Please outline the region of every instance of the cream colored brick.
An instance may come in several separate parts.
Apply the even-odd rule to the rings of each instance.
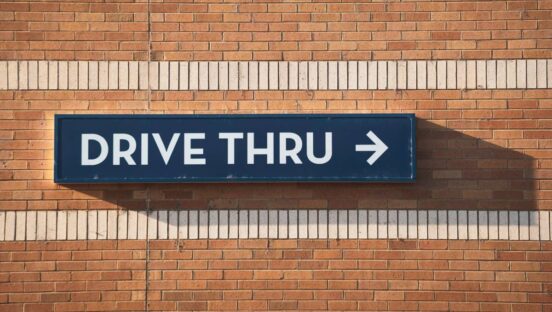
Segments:
[[[417,66],[416,61],[408,61],[407,64],[407,89],[417,89]]]
[[[156,213],[158,213],[158,239],[167,239],[168,237],[168,211],[166,210],[160,210]]]
[[[243,239],[247,239],[248,237],[248,211],[246,210],[241,210],[239,211],[238,222],[238,238]]]
[[[466,73],[467,69],[466,66],[467,64],[465,60],[464,60],[457,61],[457,65],[456,63],[457,69],[456,71],[457,75],[457,83],[456,87],[461,90],[463,90],[467,88],[467,81]]]
[[[368,237],[368,212],[366,209],[362,209],[358,211],[358,238],[361,239],[367,239]],[[326,237],[322,237],[320,238],[324,238]]]
[[[368,89],[372,90],[376,90],[377,89],[378,75],[378,63],[375,61],[369,61],[368,64]]]
[[[207,62],[199,62],[199,73],[198,71],[199,79],[199,90],[208,90],[209,88],[209,69],[208,67],[209,63]]]
[[[218,90],[219,86],[218,84],[219,80],[218,73],[218,62],[210,62],[208,63],[209,73],[209,90]],[[172,81],[171,83],[171,88],[172,86]],[[171,77],[172,75],[172,71],[171,72]],[[171,69],[172,70],[172,66]]]
[[[159,90],[159,62],[150,62],[148,67],[148,72],[149,88],[151,88],[151,90]],[[191,75],[190,81],[194,80],[196,84],[195,84],[193,89],[197,91],[197,62],[194,62],[195,66],[194,67],[196,71],[194,72],[196,75],[193,80]],[[111,68],[110,69],[110,89],[111,87],[111,76],[115,74]],[[190,87],[192,90],[192,87],[190,83]]]
[[[348,232],[349,230],[348,237],[350,239],[357,239],[358,237],[358,211],[356,210],[349,210],[348,213]]]
[[[338,214],[337,210],[329,210],[328,215],[328,238],[330,239],[334,239],[338,238]]]
[[[279,80],[278,73],[279,75],[278,68],[278,62],[272,61],[270,62],[269,63],[269,89],[272,90],[278,90],[279,86]]]
[[[519,220],[519,215],[518,211],[508,211],[508,239],[513,240],[519,240],[519,226],[518,228]]]
[[[466,77],[467,85],[467,89],[476,89],[477,87],[477,66],[476,61],[471,60],[467,60],[467,67],[466,71],[467,71]]]
[[[507,74],[506,72],[507,78],[507,88],[509,89],[516,88],[517,86],[517,79],[516,75],[517,71],[516,66],[516,60],[508,60],[507,63]]]
[[[228,78],[228,82],[229,90],[238,90],[239,88],[239,67],[238,62],[229,62],[228,65],[228,72],[229,70]]]
[[[229,215],[227,210],[220,210],[219,213],[219,237],[220,239],[224,239],[228,238],[229,230]],[[181,223],[179,224],[182,224],[182,220]],[[182,213],[181,216],[182,218]]]
[[[38,211],[37,214],[37,227],[36,225],[37,230],[36,239],[39,240],[46,240],[47,234],[46,236],[47,230],[47,212],[45,211]]]
[[[90,240],[94,240],[98,239],[98,211],[96,210],[92,210],[87,212],[87,221],[88,229],[87,238]]]
[[[48,87],[48,80],[49,76],[48,71],[48,62],[46,61],[39,61],[38,64],[38,88],[42,90],[46,90]]]
[[[67,237],[66,235],[67,240],[76,240],[77,238],[78,222],[78,211],[74,210],[71,210],[67,211]]]
[[[519,240],[529,240],[529,227],[528,221],[529,218],[528,211],[520,211],[519,214]]]
[[[168,232],[168,238],[171,239],[177,239],[178,237],[178,211],[176,210],[173,210],[169,211],[169,216],[168,221],[169,219]],[[218,224],[218,219],[217,222]]]
[[[4,240],[7,241],[12,241],[15,239],[15,235],[16,229],[15,230],[16,224],[16,213],[13,211],[7,211],[5,217]]]
[[[139,72],[139,62],[135,61],[130,61],[129,64],[129,81],[128,85],[130,90],[138,90],[139,88],[140,75]],[[177,88],[178,90],[178,86],[177,84]]]
[[[254,62],[250,62],[248,70],[249,71],[248,76],[248,81],[249,89],[252,90],[258,90],[259,88],[259,62],[257,61],[252,61]]]
[[[508,211],[499,211],[499,216],[498,214],[499,222],[499,239],[504,240],[510,239],[509,238],[509,215]]]
[[[531,89],[536,88],[537,88],[537,61],[535,60],[527,60],[527,88]]]
[[[450,61],[447,61],[447,89],[456,89],[457,87],[457,80],[456,82],[457,74],[457,62],[452,60],[448,60]]]
[[[116,210],[109,210],[107,213],[107,239],[117,239],[117,232],[118,222],[117,217],[118,219],[118,214]]]
[[[417,61],[417,88],[420,89],[427,89],[427,65],[426,61]]]
[[[447,87],[447,61],[437,61],[437,89],[446,89]]]
[[[18,85],[19,89],[23,90],[27,90],[28,88],[28,62],[26,61],[21,61],[19,62],[18,75]]]
[[[18,211],[16,212],[15,233],[15,240],[17,241],[21,241],[25,240],[26,236],[26,211]]]
[[[87,211],[82,210],[78,210],[80,211],[77,211],[77,225],[78,223],[77,230],[77,239],[82,240],[83,240],[87,239],[88,229],[88,215]]]
[[[546,69],[547,64],[547,60],[538,60],[537,63],[537,87],[540,88],[546,88],[547,86],[547,79],[546,75],[547,67]]]
[[[169,66],[170,77],[169,78],[169,89],[172,90],[178,90],[179,86],[178,83],[179,73],[180,75],[179,70],[178,62],[172,61]],[[217,80],[216,85],[218,89],[218,80]],[[218,75],[218,73],[218,68],[216,68],[216,71]],[[218,66],[218,63],[217,65],[215,61],[215,65]],[[218,79],[218,76],[217,75],[217,79]]]
[[[384,61],[378,61],[378,89],[381,90],[387,89],[387,76],[388,72],[387,65],[388,62]]]
[[[495,240],[499,239],[498,220],[498,211],[489,211],[488,216],[488,238],[494,240]]]
[[[98,88],[101,90],[107,90],[109,87],[109,62],[105,61],[100,61],[99,64],[99,77]],[[141,62],[141,66],[147,67],[147,62]],[[146,77],[146,86],[145,84],[142,88],[147,89],[147,75]],[[143,75],[142,72],[141,75]],[[142,76],[141,79],[143,78]]]
[[[318,211],[316,210],[307,210],[308,214],[308,222],[307,229],[308,233],[307,234],[309,239],[317,239],[318,237]],[[282,237],[280,238],[286,238],[284,237],[286,236]]]
[[[496,61],[492,60],[486,62],[486,73],[487,83],[486,85],[488,89],[496,89],[497,85],[497,78],[496,65]]]
[[[318,62],[310,61],[312,62],[308,62],[308,73],[309,71],[308,80],[308,87],[310,90],[314,90],[318,89]]]
[[[259,215],[258,210],[249,210],[249,228],[248,235],[249,239],[255,239],[259,237],[258,233],[259,227]]]
[[[539,224],[540,232],[539,234],[540,240],[549,240],[551,239],[550,235],[551,231],[550,220],[550,212],[548,211],[539,211]]]
[[[478,238],[481,239],[487,240],[489,238],[488,235],[488,212],[486,211],[479,211],[478,214]]]
[[[97,239],[107,239],[108,225],[108,214],[106,210],[99,210],[97,213]]]
[[[208,238],[211,239],[218,239],[218,226],[219,222],[218,217],[218,211],[211,210],[213,211],[209,211],[209,225]]]
[[[57,240],[66,240],[67,238],[67,211],[61,210],[60,209],[57,213]]]
[[[519,89],[523,89],[527,87],[527,78],[526,80],[527,74],[527,61],[525,60],[517,60],[516,68],[517,88]]]
[[[97,90],[99,87],[99,63],[96,61],[90,61],[88,65],[88,88],[91,90]]]
[[[127,220],[128,218],[127,225],[127,238],[130,239],[139,239],[138,235],[139,229],[138,231],[139,221],[139,215],[138,211],[133,210],[129,210],[128,213]]]
[[[299,210],[298,213],[298,238],[300,239],[304,239],[308,238],[308,211],[306,210]]]
[[[229,211],[228,224],[228,238],[233,239],[237,239],[238,237],[238,228],[239,224],[238,219],[239,219],[237,210],[231,210]]]
[[[30,90],[34,90],[38,89],[38,74],[39,70],[37,61],[29,61],[28,65],[29,77],[29,83],[28,85]],[[4,76],[4,74],[2,74],[2,62],[0,62],[0,89],[2,89],[2,80]],[[7,83],[7,80],[5,80],[6,82]]]
[[[334,61],[330,61],[332,62],[328,62],[328,89],[331,90],[337,90],[338,88],[338,63]]]
[[[37,236],[37,211],[28,210],[26,216],[26,240],[28,241],[32,241],[36,240]],[[0,236],[2,236],[3,236],[3,232],[2,219],[0,216],[0,232],[1,232]],[[3,239],[0,237],[0,241],[1,240]]]
[[[498,60],[497,63],[497,82],[496,84],[498,89],[506,89],[507,85],[507,73],[506,60]]]
[[[368,87],[368,62],[366,61],[359,61],[358,64],[358,89],[362,90],[366,90]],[[322,71],[320,74],[322,75]]]
[[[8,89],[8,66],[6,61],[0,61],[0,90],[4,90]]]
[[[8,61],[8,89],[15,90],[19,89],[19,86],[18,81],[19,83],[18,75],[19,71],[18,67],[19,65],[17,61]]]
[[[428,75],[427,84],[427,88],[430,89],[436,89],[437,87],[437,62],[435,61],[428,61],[427,64],[427,77]]]
[[[89,63],[85,61],[79,61],[78,64],[78,89],[81,90],[88,90],[89,75],[88,68]]]
[[[208,237],[209,233],[209,226],[207,210],[200,210],[199,213],[199,219],[198,234],[198,238],[201,239],[205,239]]]
[[[278,74],[279,84],[279,88],[282,90],[287,90],[289,89],[288,80],[289,75],[288,72],[288,62],[279,62],[278,67],[279,72]]]
[[[386,239],[388,236],[388,230],[387,232],[388,226],[388,215],[386,210],[378,210],[378,238]],[[406,68],[406,63],[405,66]]]
[[[427,239],[428,237],[429,224],[428,223],[429,219],[428,218],[428,211],[424,210],[422,210],[418,212],[418,218],[417,222],[418,226],[417,230],[418,234],[418,239]]]
[[[308,88],[308,62],[299,62],[299,77],[298,75],[299,81],[299,89],[302,90],[307,90]]]
[[[397,239],[398,237],[398,219],[397,210],[391,210],[387,211],[388,222],[387,231],[387,238],[390,239]],[[407,66],[408,68],[408,63]]]
[[[299,238],[299,230],[300,232],[299,226],[300,228],[299,219],[299,211],[295,209],[288,211],[289,227],[287,232],[288,236],[288,238],[293,239]]]
[[[159,63],[159,90],[169,90],[169,62],[163,61]],[[205,76],[209,73],[205,72]]]
[[[125,61],[120,61],[118,70],[119,72],[119,79],[118,83],[119,85],[119,89],[124,90],[128,90],[129,88],[129,62]]]
[[[179,64],[180,70],[180,74],[179,72],[180,77],[179,82],[179,90],[189,90],[190,87],[189,82],[189,73],[190,75],[189,67],[189,63],[187,62],[180,62]],[[224,65],[226,65],[226,73],[223,75],[218,75],[221,79],[220,84],[222,90],[226,90],[223,87],[223,82],[224,82],[226,82],[225,87],[228,88],[228,63],[224,62],[220,62],[222,63],[219,63],[219,67]],[[219,72],[222,73],[221,69],[219,68]],[[223,81],[223,77],[225,80]]]
[[[57,216],[56,211],[47,211],[46,218],[46,239],[49,240],[56,240],[57,228]]]
[[[354,90],[358,89],[358,62],[356,61],[349,61],[347,67],[348,65],[348,86],[347,86],[349,90]],[[310,88],[313,89],[315,88]]]
[[[118,217],[117,222],[118,223],[117,228],[117,238],[121,240],[130,239],[128,235],[129,215],[129,211],[125,210],[120,210],[116,213],[118,213]]]
[[[408,231],[407,236],[409,239],[417,239],[418,237],[418,211],[414,211],[410,210],[408,212],[408,217],[407,228],[408,226],[407,233]]]
[[[404,61],[399,61],[397,64],[398,68],[397,69],[398,74],[397,77],[397,89],[403,90],[407,88],[407,63]]]
[[[477,86],[477,89],[486,89],[487,87],[487,78],[486,76],[487,70],[486,68],[487,62],[482,60],[478,60],[476,63]]]
[[[139,89],[144,90],[148,89],[149,87],[149,66],[147,62],[140,61],[138,66],[139,76]],[[182,71],[181,69],[181,73],[182,75]]]
[[[59,77],[58,86],[61,91],[62,90],[66,90],[68,89],[70,84],[69,79],[69,62],[65,61],[60,61],[58,65],[58,70],[59,74],[58,79]]]
[[[278,227],[278,236],[280,239],[284,239],[288,238],[288,211],[286,210],[279,210],[278,213],[278,218],[279,222]]]
[[[529,239],[532,240],[538,240],[540,239],[539,232],[539,212],[537,211],[530,211],[528,220],[529,224],[528,226],[529,228]]]

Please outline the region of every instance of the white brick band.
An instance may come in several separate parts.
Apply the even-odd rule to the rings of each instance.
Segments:
[[[451,90],[476,89],[539,89],[552,88],[552,60],[544,59],[532,60],[462,60],[416,61],[259,61],[236,62],[214,61],[189,62],[171,61],[150,62],[132,61],[0,61],[0,90],[146,90],[150,88],[154,90],[402,90],[446,89]]]
[[[402,239],[521,240],[548,241],[552,239],[551,227],[552,221],[552,213],[548,211],[488,211],[466,210],[368,210],[364,209],[344,210],[304,210],[155,210],[149,211],[119,210],[0,211],[0,241],[69,240],[132,239],[255,239],[259,238],[282,239]]]

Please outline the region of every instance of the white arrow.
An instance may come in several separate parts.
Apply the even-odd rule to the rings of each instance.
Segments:
[[[388,148],[388,146],[381,141],[371,130],[366,135],[374,144],[371,145],[367,144],[357,144],[355,147],[355,151],[360,152],[375,152],[367,159],[367,163],[372,165],[385,153]]]

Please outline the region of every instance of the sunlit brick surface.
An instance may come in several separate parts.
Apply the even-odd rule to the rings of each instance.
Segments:
[[[552,206],[552,95],[551,90],[552,0],[434,1],[302,2],[178,1],[45,1],[0,1],[0,220],[4,242],[0,242],[0,311],[287,310],[380,310],[547,311],[551,309],[551,246],[546,235]],[[107,114],[415,113],[417,118],[417,181],[409,184],[361,183],[256,183],[55,185],[53,181],[53,118],[55,114]],[[197,226],[183,232],[180,221],[197,214]],[[298,226],[287,222],[296,210]],[[177,211],[178,227],[172,222]]]

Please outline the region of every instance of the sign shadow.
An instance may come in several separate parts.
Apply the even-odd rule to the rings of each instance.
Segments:
[[[121,184],[63,184],[60,188],[68,188],[80,193],[80,197],[87,202],[86,209],[172,210],[191,209],[358,209],[479,210],[539,210],[536,196],[538,181],[534,171],[538,163],[529,155],[514,149],[516,143],[521,150],[527,142],[497,137],[498,130],[481,128],[473,130],[457,131],[428,121],[417,119],[417,177],[414,183],[314,182],[210,183],[143,183]]]

